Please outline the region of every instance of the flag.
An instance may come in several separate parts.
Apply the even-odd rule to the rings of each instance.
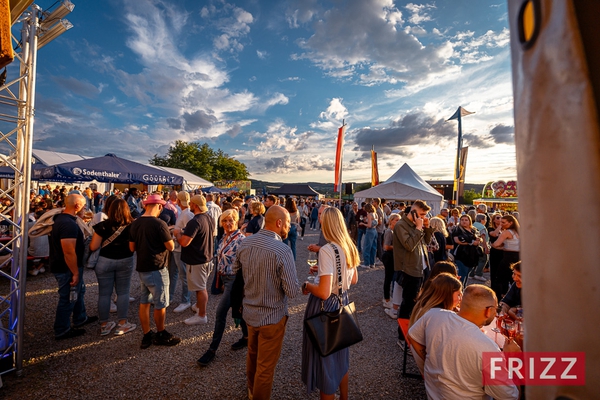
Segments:
[[[377,154],[374,150],[374,147],[371,151],[372,174],[371,179],[371,183],[372,187],[377,186],[379,183],[379,177],[377,163]]]
[[[334,192],[341,192],[342,180],[342,167],[343,151],[344,137],[345,125],[342,125],[338,131],[337,145],[336,152],[335,167],[335,171]]]
[[[461,150],[460,159],[460,166],[458,182],[458,196],[459,198],[463,196],[466,171],[466,166],[468,151],[468,145],[467,147],[463,147]]]
[[[454,114],[454,115],[450,117],[447,121],[453,120],[454,119],[458,119],[460,113],[460,117],[463,117],[472,114],[474,114],[474,112],[470,112],[459,106],[457,110]]]

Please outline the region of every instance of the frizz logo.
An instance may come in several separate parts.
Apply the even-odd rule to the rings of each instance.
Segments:
[[[83,171],[79,168],[76,167],[72,169],[73,174],[76,175],[81,175]]]
[[[585,385],[585,353],[581,352],[531,352],[511,353],[483,352],[483,385],[549,385],[572,386]]]

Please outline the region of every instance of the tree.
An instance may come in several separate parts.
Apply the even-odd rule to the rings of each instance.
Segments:
[[[465,190],[463,194],[463,203],[466,204],[473,204],[473,200],[479,197],[481,195],[474,190],[470,189],[469,190]]]
[[[215,151],[206,143],[202,144],[195,142],[189,142],[178,140],[170,147],[165,156],[160,156],[155,154],[153,158],[149,160],[152,165],[162,166],[182,169],[201,177],[209,181],[230,180],[248,180],[249,173],[245,164],[230,157],[220,149]]]

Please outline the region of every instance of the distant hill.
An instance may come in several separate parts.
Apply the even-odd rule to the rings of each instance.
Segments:
[[[267,192],[277,189],[285,183],[279,182],[270,182],[258,180],[250,179],[252,185],[252,189],[255,189],[257,194],[262,195],[263,188],[265,188]],[[334,192],[334,183],[306,182],[293,182],[300,184],[307,184],[313,188],[313,189],[327,197],[331,197]],[[355,190],[358,184],[354,183]]]

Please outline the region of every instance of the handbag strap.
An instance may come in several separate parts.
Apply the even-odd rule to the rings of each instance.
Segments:
[[[341,300],[343,286],[342,286],[341,265],[341,260],[338,248],[332,243],[330,244],[333,248],[335,254],[336,262],[336,267],[338,279],[338,295]]]
[[[103,248],[107,246],[113,242],[122,232],[125,228],[127,226],[122,226],[105,241],[102,243],[101,248]]]

